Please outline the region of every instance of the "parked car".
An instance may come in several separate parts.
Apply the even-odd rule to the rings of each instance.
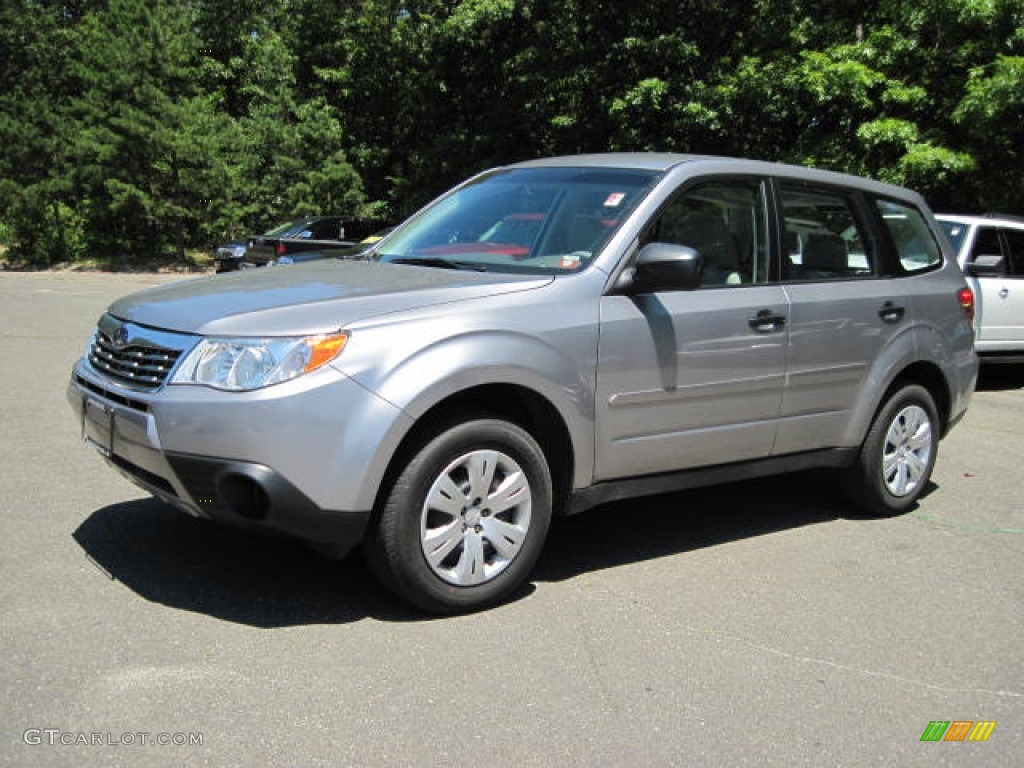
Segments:
[[[248,237],[245,258],[247,264],[255,266],[302,261],[325,257],[340,249],[349,248],[381,227],[381,222],[335,216],[323,216],[303,219],[282,225],[262,235]],[[300,258],[297,254],[307,254]]]
[[[337,251],[353,246],[372,233],[376,234],[382,224],[378,221],[331,216],[308,217],[283,223],[260,235],[251,236],[243,240],[235,240],[218,247],[214,254],[216,273],[227,272],[249,267],[277,264],[288,264],[336,255]]]
[[[285,269],[257,270],[165,285],[116,301],[100,319],[85,356],[74,365],[67,394],[86,440],[131,481],[186,513],[247,528],[292,535],[338,557],[360,544],[374,571],[392,591],[424,609],[443,613],[478,609],[506,598],[529,576],[553,517],[618,499],[810,468],[833,468],[851,503],[872,514],[894,514],[912,508],[927,488],[940,441],[966,412],[978,371],[971,324],[973,295],[923,198],[904,189],[850,176],[772,163],[681,155],[609,154],[530,161],[481,173],[425,208],[357,260],[327,259]],[[800,230],[799,263],[790,262],[791,224]]]
[[[981,215],[938,214],[937,218],[957,254],[958,261],[968,275],[968,280],[976,297],[976,348],[981,360],[988,363],[1024,363],[1024,217],[995,214]]]
[[[237,270],[245,263],[246,244],[246,240],[234,240],[217,247],[214,254],[215,270],[218,273]]]
[[[323,252],[313,251],[305,251],[295,252],[279,257],[275,263],[282,265],[300,263],[325,258],[333,258],[350,260],[369,258],[369,254],[376,248],[376,244],[386,237],[395,228],[391,227],[383,230],[379,230],[361,240],[357,243],[338,248],[333,248]]]

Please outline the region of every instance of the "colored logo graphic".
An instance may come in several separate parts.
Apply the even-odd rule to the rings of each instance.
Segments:
[[[998,721],[930,721],[919,741],[924,742],[946,741],[951,742],[962,742],[966,741],[979,742],[988,741]]]

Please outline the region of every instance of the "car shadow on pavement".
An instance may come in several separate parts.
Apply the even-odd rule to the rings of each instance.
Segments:
[[[96,510],[72,535],[100,571],[150,601],[234,622],[264,628],[317,624],[341,624],[369,618],[402,622],[433,619],[410,607],[380,587],[358,552],[339,562],[318,555],[297,542],[253,534],[185,516],[155,499],[137,499]],[[589,572],[680,554],[726,542],[832,521],[851,514],[838,496],[832,476],[824,472],[809,472],[606,504],[575,517],[555,520],[531,582],[519,590],[513,599],[521,599],[534,592],[536,582],[562,581]]]
[[[234,622],[264,628],[317,624],[341,624],[372,617],[390,621],[410,621],[428,618],[393,597],[377,584],[361,556],[355,554],[339,562],[319,555],[303,545],[290,540],[251,533],[189,517],[155,499],[140,499],[112,505],[95,511],[72,535],[100,570],[149,601]]]
[[[822,470],[798,473],[635,499],[604,505],[573,517],[555,521],[533,577],[540,581],[557,581],[571,578],[583,573],[684,553],[723,543],[856,516],[836,492],[834,475]]]
[[[1004,391],[1024,388],[1024,365],[990,365],[981,365],[976,388],[979,391]]]

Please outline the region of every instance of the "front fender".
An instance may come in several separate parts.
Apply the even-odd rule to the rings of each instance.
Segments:
[[[515,385],[530,390],[546,400],[556,410],[567,427],[574,456],[574,488],[589,484],[593,470],[595,353],[585,354],[584,349],[596,350],[596,332],[592,331],[571,345],[555,345],[546,339],[511,330],[477,330],[455,336],[438,339],[416,350],[374,377],[371,371],[348,374],[380,397],[401,409],[409,418],[409,427],[443,401],[469,389],[490,384]]]

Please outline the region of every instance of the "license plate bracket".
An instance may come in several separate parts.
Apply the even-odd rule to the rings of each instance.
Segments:
[[[113,454],[113,444],[115,415],[113,407],[88,397],[84,397],[82,413],[82,439],[92,445],[102,454],[108,458]]]

